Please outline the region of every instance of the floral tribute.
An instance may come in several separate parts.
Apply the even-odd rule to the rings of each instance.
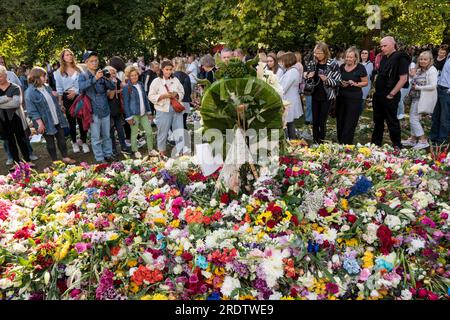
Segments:
[[[164,163],[132,160],[106,165],[64,166],[61,162],[42,174],[24,167],[5,177],[0,177],[0,299],[6,299],[252,299],[358,299],[433,300],[449,298],[450,275],[449,186],[450,156],[446,154],[436,159],[409,151],[396,152],[388,147],[323,145],[311,148],[297,144],[289,146],[288,155],[279,158],[279,170],[272,176],[260,176],[245,193],[213,193],[219,172],[205,178],[187,156]]]

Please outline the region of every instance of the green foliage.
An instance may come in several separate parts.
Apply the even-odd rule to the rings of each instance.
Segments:
[[[210,88],[206,91],[202,99],[202,106],[201,111],[203,122],[205,129],[212,128],[218,129],[225,133],[227,129],[233,129],[237,124],[237,107],[242,104],[246,105],[245,112],[245,116],[246,128],[252,128],[256,130],[267,128],[268,129],[272,128],[277,129],[282,127],[282,122],[283,104],[281,99],[274,89],[265,82],[254,77],[246,77],[244,78],[224,78],[212,84]]]
[[[430,43],[437,44],[450,40],[449,22],[450,16],[450,6],[448,0],[282,0],[208,0],[155,0],[151,1],[133,0],[116,1],[104,0],[2,0],[0,4],[0,53],[13,62],[41,62],[55,59],[59,51],[66,46],[72,48],[80,58],[83,51],[89,48],[97,50],[104,57],[116,54],[128,57],[159,55],[174,55],[178,52],[207,52],[217,43],[224,43],[234,48],[240,47],[244,49],[262,46],[275,49],[294,50],[314,44],[317,40],[323,40],[330,44],[367,46],[375,44],[384,35],[393,35],[403,43],[421,45]],[[73,3],[81,7],[81,30],[69,30],[65,24],[69,16],[66,12],[67,7]],[[366,10],[368,4],[381,5],[381,30],[370,30],[366,23],[369,16]]]

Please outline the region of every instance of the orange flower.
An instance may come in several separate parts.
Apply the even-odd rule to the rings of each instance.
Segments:
[[[120,251],[120,247],[118,246],[116,246],[110,249],[110,251],[112,256],[116,256],[119,252]]]
[[[187,209],[185,215],[185,219],[188,224],[195,223],[202,223],[203,219],[203,217],[202,213],[198,211],[194,211],[191,209]]]

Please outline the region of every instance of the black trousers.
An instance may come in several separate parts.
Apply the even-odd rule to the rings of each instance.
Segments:
[[[125,132],[125,136],[127,140],[130,140],[131,134],[131,128],[128,122],[126,120],[123,126]]]
[[[3,129],[3,138],[7,141],[10,153],[13,159],[16,163],[20,162],[18,147],[19,147],[22,154],[24,160],[28,162],[30,161],[30,152],[27,145],[26,141],[25,130],[23,129],[22,122],[20,118],[17,114],[14,114],[12,120],[8,120],[6,112],[3,114],[4,120],[0,119],[1,125]],[[0,112],[4,112],[2,109]]]
[[[319,101],[314,99],[313,96],[312,103],[312,107],[313,129],[313,138],[315,143],[321,144],[325,138],[326,134],[326,124],[329,112],[331,101],[327,100]]]
[[[375,94],[373,98],[373,112],[374,130],[372,136],[372,143],[381,146],[383,141],[384,129],[384,122],[386,121],[388,128],[393,147],[401,147],[401,129],[399,120],[397,118],[397,112],[399,100],[398,98],[391,99],[387,99],[384,95],[379,95]]]
[[[362,99],[355,99],[349,98],[342,96],[338,96],[336,103],[336,114],[337,136],[338,142],[341,144],[353,144],[354,136],[357,124],[359,119],[362,101]]]
[[[87,130],[86,132],[83,128],[82,118],[75,118],[71,116],[70,112],[70,108],[76,98],[72,99],[68,99],[66,94],[63,94],[63,104],[66,111],[66,115],[69,125],[71,140],[74,144],[77,140],[77,136],[76,127],[77,123],[78,123],[80,134],[80,138],[84,144],[87,140]]]
[[[288,122],[287,125],[287,135],[289,140],[293,140],[297,139],[297,137],[294,122]]]
[[[57,144],[59,150],[62,155],[63,159],[67,157],[67,147],[63,129],[59,124],[55,126],[58,132],[54,135],[50,135],[44,134],[44,137],[46,141],[47,152],[48,151],[52,159],[52,161],[58,161],[56,149],[56,144]],[[56,143],[55,142],[56,139]]]

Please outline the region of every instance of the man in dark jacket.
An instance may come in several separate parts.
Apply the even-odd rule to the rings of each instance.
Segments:
[[[408,83],[409,63],[410,63],[408,54],[396,50],[396,43],[393,37],[386,37],[381,40],[380,46],[383,55],[375,84],[375,92],[373,102],[373,119],[375,125],[371,142],[381,147],[384,133],[384,122],[386,121],[393,147],[401,148],[401,132],[400,123],[397,117],[397,110],[401,95],[400,90]]]

